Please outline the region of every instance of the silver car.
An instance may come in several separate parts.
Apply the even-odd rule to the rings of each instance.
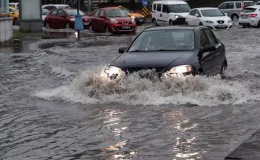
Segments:
[[[244,7],[252,6],[256,4],[254,1],[228,1],[224,2],[217,7],[222,10],[225,14],[226,12],[228,16],[232,18],[231,19],[235,22],[237,22],[239,18],[239,13],[243,11],[246,8]]]

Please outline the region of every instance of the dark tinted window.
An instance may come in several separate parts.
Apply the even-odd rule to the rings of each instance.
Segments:
[[[163,12],[166,13],[168,12],[167,5],[163,4]]]
[[[209,45],[209,43],[205,33],[204,34],[203,30],[200,30],[200,43],[202,47],[207,46],[205,45]]]
[[[94,16],[98,17],[99,15],[100,10],[97,10],[94,12]]]
[[[223,4],[219,6],[219,9],[226,9],[227,5],[227,3],[223,3]]]
[[[157,4],[157,11],[161,11],[162,5],[161,4]]]
[[[153,10],[156,10],[156,4],[153,4]]]
[[[65,12],[63,10],[59,10],[58,15],[59,16],[65,16]]]
[[[42,15],[47,15],[48,14],[49,10],[45,9],[42,9]]]
[[[233,9],[234,7],[234,3],[233,2],[231,3],[227,3],[227,5],[226,9]]]
[[[260,2],[257,2],[256,5],[260,5]]]
[[[51,14],[52,16],[56,16],[58,12],[58,10],[53,10]]]
[[[218,43],[216,38],[212,31],[208,29],[204,29],[205,33],[206,33],[208,38],[211,45],[216,45]]]
[[[193,15],[194,16],[196,12],[196,10],[192,10],[190,13],[190,15]]]
[[[246,9],[242,12],[249,13],[254,12],[256,9],[257,8],[244,8]]]
[[[235,5],[236,3],[236,8],[242,8],[242,6],[241,2],[236,2]]]
[[[195,13],[196,14],[200,17],[201,17],[201,15],[199,11],[197,9]]]

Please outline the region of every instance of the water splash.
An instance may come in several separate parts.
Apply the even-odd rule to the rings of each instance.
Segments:
[[[36,92],[35,95],[40,98],[48,100],[62,100],[74,103],[90,104],[109,103],[115,103],[135,105],[163,105],[167,104],[182,105],[215,106],[233,104],[239,104],[247,102],[256,98],[255,94],[250,92],[250,87],[245,84],[247,83],[242,84],[239,82],[224,80],[219,76],[210,77],[198,76],[190,76],[166,79],[164,80],[159,80],[156,76],[149,72],[149,77],[145,78],[140,78],[145,74],[147,77],[147,72],[138,72],[124,78],[121,78],[116,81],[112,81],[101,75],[101,68],[96,68],[93,70],[88,70],[81,73],[68,85],[57,88]]]

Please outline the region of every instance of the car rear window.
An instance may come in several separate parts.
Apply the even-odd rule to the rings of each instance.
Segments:
[[[246,7],[255,5],[255,3],[253,2],[244,2],[245,6]]]
[[[250,13],[255,11],[257,9],[255,8],[245,8],[244,12],[246,13]]]

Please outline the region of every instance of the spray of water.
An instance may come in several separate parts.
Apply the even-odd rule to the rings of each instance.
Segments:
[[[238,82],[223,80],[219,75],[214,77],[196,76],[177,77],[161,80],[155,75],[153,71],[140,71],[126,77],[119,78],[115,81],[111,80],[100,74],[102,69],[100,68],[97,68],[85,71],[76,76],[72,82],[68,85],[53,89],[36,92],[35,96],[48,100],[62,100],[74,103],[90,104],[111,103],[115,103],[135,105],[163,105],[167,104],[182,105],[212,106],[234,104],[239,104],[247,102],[255,98],[255,96],[246,85]]]

